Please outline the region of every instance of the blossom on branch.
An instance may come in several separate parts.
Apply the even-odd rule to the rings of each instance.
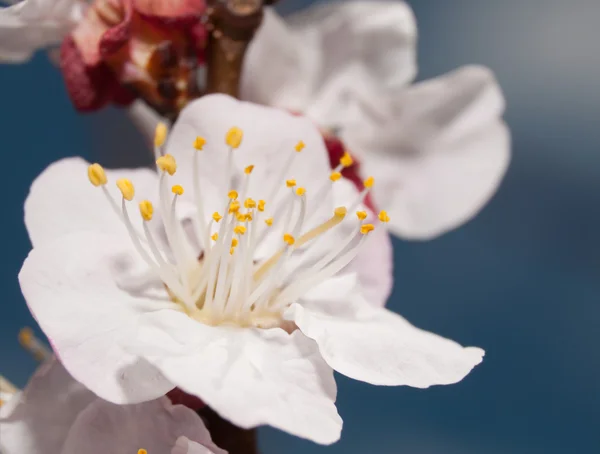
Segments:
[[[336,390],[333,371],[376,385],[406,385],[421,388],[461,381],[483,358],[483,350],[456,343],[417,328],[398,315],[383,308],[391,282],[390,242],[381,225],[391,221],[386,211],[374,212],[365,201],[377,182],[369,177],[358,187],[340,175],[353,161],[346,153],[332,170],[320,132],[309,120],[275,109],[238,101],[219,94],[198,99],[184,109],[168,138],[165,125],[158,126],[155,137],[157,173],[147,169],[109,171],[79,159],[62,160],[48,168],[33,184],[25,206],[25,220],[34,247],[18,276],[26,302],[70,374],[99,396],[114,403],[136,403],[156,399],[175,387],[199,398],[226,419],[243,428],[267,424],[325,445],[339,439],[342,423],[335,406]]]

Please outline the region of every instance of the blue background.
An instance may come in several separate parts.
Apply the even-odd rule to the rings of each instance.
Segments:
[[[456,231],[428,243],[395,242],[396,286],[389,305],[417,325],[469,345],[479,345],[488,351],[483,364],[458,385],[423,390],[373,387],[339,377],[339,410],[345,421],[342,440],[331,448],[320,447],[268,428],[262,431],[263,453],[403,453],[418,454],[493,453],[600,453],[600,167],[600,0],[413,0],[412,4],[419,24],[419,79],[427,79],[468,63],[486,64],[495,71],[508,99],[507,120],[513,132],[514,154],[510,170],[497,195],[476,219]],[[0,373],[22,387],[37,364],[17,345],[18,328],[34,324],[23,301],[16,276],[30,245],[22,221],[22,205],[32,179],[51,161],[77,153],[91,160],[108,154],[113,163],[132,164],[144,158],[140,140],[120,111],[112,110],[86,117],[78,116],[69,104],[60,75],[42,53],[26,66],[0,66],[2,184],[1,250]],[[281,11],[292,11],[311,2],[282,0]],[[132,152],[120,157],[116,150],[126,142]]]

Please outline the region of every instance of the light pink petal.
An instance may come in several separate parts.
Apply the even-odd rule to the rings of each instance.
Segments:
[[[298,304],[293,304],[286,314],[287,318],[294,321],[303,333],[317,342],[321,353],[329,365],[339,372],[349,377],[377,385],[406,385],[418,388],[426,388],[433,385],[451,384],[462,380],[482,359],[484,351],[475,347],[463,347],[455,342],[415,327],[399,315],[385,309],[375,308],[364,300],[356,289],[344,292],[344,285],[323,285]]]
[[[82,411],[70,430],[61,454],[78,454],[135,453],[142,448],[151,453],[169,453],[179,437],[186,437],[210,448],[213,454],[225,454],[211,442],[210,436],[201,419],[195,412],[181,405],[172,405],[168,399],[164,397],[153,401],[131,405],[117,405],[98,399]]]
[[[108,235],[91,231],[69,233],[51,242],[45,242],[34,248],[25,261],[19,275],[19,280],[23,294],[30,310],[49,339],[65,367],[75,378],[103,399],[118,403],[135,403],[157,398],[175,387],[153,366],[123,349],[134,331],[141,313],[163,308],[170,303],[141,295],[135,296],[126,292],[120,288],[117,280],[119,276],[133,276],[146,270],[126,236]]]
[[[205,6],[205,0],[133,0],[134,8],[138,11],[146,15],[162,17],[178,17],[190,15],[195,15],[199,16],[204,12]]]
[[[97,398],[94,394],[78,382],[73,379],[56,358],[51,358],[39,367],[30,380],[24,391],[14,396],[8,405],[2,406],[0,413],[0,451],[6,454],[39,454],[60,453],[70,428],[82,410]]]
[[[203,445],[190,440],[183,436],[177,439],[176,443],[172,449],[170,454],[217,454],[217,452],[211,450]]]

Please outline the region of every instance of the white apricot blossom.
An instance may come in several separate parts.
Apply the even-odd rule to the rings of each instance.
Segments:
[[[25,206],[26,224],[34,246],[19,275],[25,300],[68,371],[100,397],[115,403],[137,403],[157,398],[175,387],[200,398],[224,418],[243,428],[266,424],[325,445],[339,439],[342,423],[335,406],[336,388],[332,369],[358,380],[380,385],[405,385],[422,388],[459,382],[483,357],[481,348],[467,347],[417,328],[398,315],[381,308],[392,268],[388,237],[375,235],[390,218],[385,211],[373,213],[364,203],[376,182],[368,177],[360,190],[340,174],[353,160],[346,154],[332,170],[319,130],[308,120],[276,109],[238,101],[223,95],[208,95],[185,108],[165,143],[166,127],[159,125],[155,138],[158,173],[146,169],[110,171],[76,158],[60,161],[47,169],[33,184]],[[374,273],[388,275],[383,279],[373,279]]]
[[[0,410],[0,451],[4,454],[98,454],[115,453],[160,454],[227,454],[212,442],[207,429],[199,416],[183,405],[173,405],[167,397],[132,405],[115,405],[99,398],[81,384],[73,379],[58,360],[53,357],[40,366],[24,390],[14,395]]]

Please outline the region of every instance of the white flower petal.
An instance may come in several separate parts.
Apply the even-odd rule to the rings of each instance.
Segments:
[[[183,314],[172,311],[162,311],[143,316],[137,338],[141,348],[138,352],[159,368],[174,383],[186,392],[199,397],[222,416],[240,427],[248,428],[267,424],[292,434],[324,444],[332,443],[339,439],[342,422],[334,405],[336,389],[331,368],[323,361],[314,342],[296,331],[291,335],[280,329],[262,330],[250,328],[212,327],[196,322]]]
[[[81,412],[70,430],[61,454],[78,454],[135,453],[142,447],[150,453],[169,453],[179,437],[184,436],[216,449],[212,442],[210,436],[201,419],[195,412],[185,406],[172,404],[167,397],[148,402],[131,405],[117,405],[98,399]],[[204,451],[209,453],[220,454],[225,451],[217,449]]]
[[[117,403],[135,403],[156,398],[164,394],[174,387],[159,371],[143,360],[126,352],[123,347],[134,330],[141,312],[165,307],[159,301],[130,295],[118,287],[114,275],[116,269],[121,273],[138,268],[139,259],[126,238],[87,231],[71,233],[37,247],[27,257],[19,275],[22,292],[32,313],[49,339],[67,370],[77,379],[102,398]]]
[[[184,436],[180,436],[176,441],[176,443],[171,451],[171,454],[217,454],[217,452],[211,450],[205,446],[190,440]]]
[[[481,361],[484,354],[483,350],[473,347],[463,347],[452,341],[415,327],[399,315],[382,308],[374,308],[362,299],[358,292],[341,292],[342,288],[325,288],[319,294],[310,295],[321,300],[293,304],[287,312],[286,318],[294,321],[304,334],[316,341],[324,358],[336,371],[355,379],[378,385],[406,385],[419,388],[426,388],[433,385],[450,384],[460,381]]]
[[[393,232],[405,238],[426,239],[439,235],[467,221],[477,213],[495,192],[506,170],[510,157],[510,135],[501,118],[504,107],[502,94],[491,72],[482,67],[466,67],[439,78],[415,85],[390,102],[383,100],[380,104],[387,112],[376,114],[364,106],[354,113],[354,122],[341,132],[347,146],[361,158],[363,172],[377,177],[374,193],[377,204],[389,211],[391,218],[390,227]]]
[[[409,82],[416,74],[415,53],[416,24],[412,12],[405,2],[387,2],[345,1],[316,6],[291,16],[284,21],[271,11],[266,12],[263,23],[249,49],[246,57],[241,87],[242,98],[257,102],[300,111],[309,111],[312,118],[320,122],[325,119],[332,120],[331,115],[339,112],[357,90],[385,90],[394,89]],[[281,62],[265,75],[263,68],[275,60]]]
[[[25,204],[25,222],[32,244],[36,247],[45,242],[51,241],[63,235],[84,230],[89,230],[126,235],[126,230],[122,222],[112,209],[101,188],[92,186],[87,175],[89,163],[80,158],[66,158],[52,164],[41,173],[33,183]],[[135,187],[137,200],[146,199],[156,203],[158,186],[156,173],[148,169],[133,169],[105,170],[108,179],[107,188],[115,200],[120,206],[121,195],[115,184],[118,178],[130,178]],[[132,204],[133,210],[137,215],[137,204]]]
[[[0,62],[20,63],[29,59],[36,50],[60,43],[63,38],[73,29],[77,22],[82,17],[84,5],[80,0],[25,0],[11,6],[0,9]]]
[[[60,453],[69,429],[81,411],[98,398],[81,384],[73,379],[56,358],[52,358],[39,367],[31,378],[25,390],[13,397],[7,406],[2,406],[0,414],[0,451],[6,454],[37,454]]]

